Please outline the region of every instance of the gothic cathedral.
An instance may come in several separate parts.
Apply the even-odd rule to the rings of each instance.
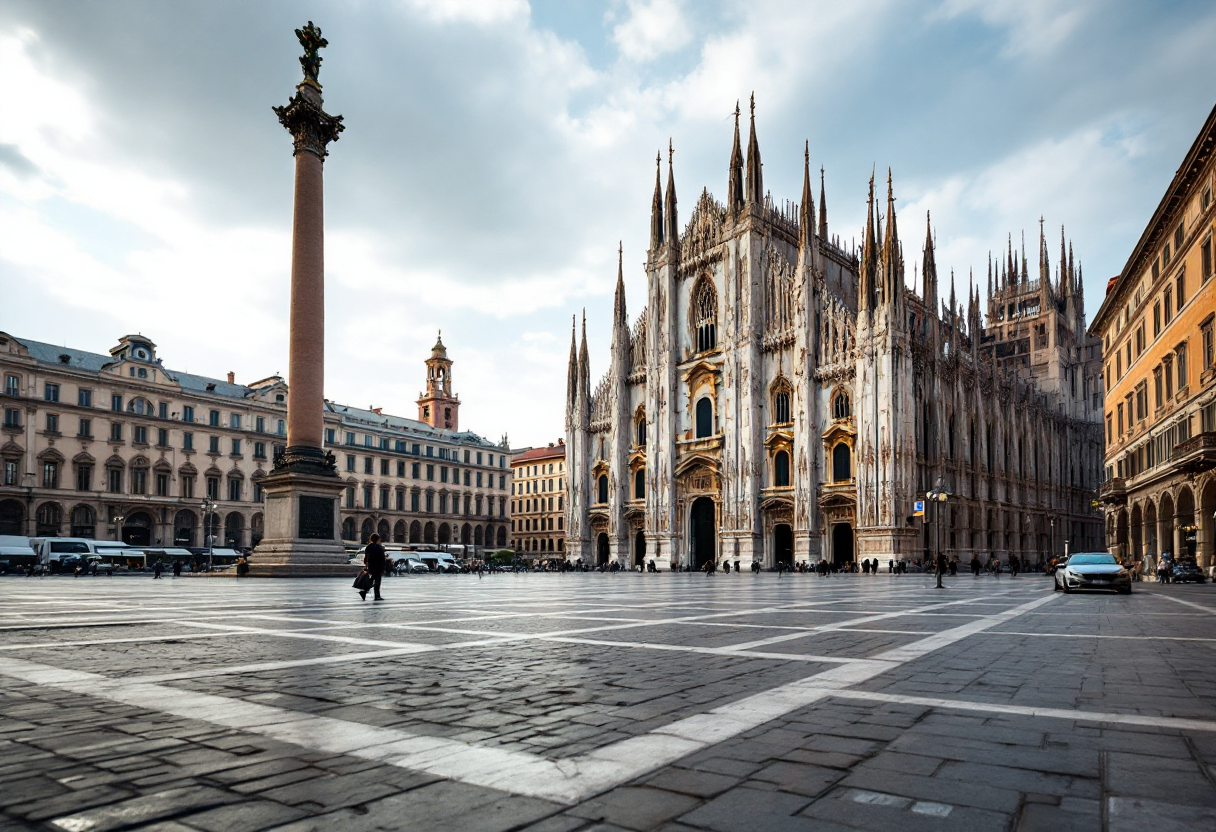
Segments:
[[[939,548],[961,559],[1018,556],[1033,562],[1059,552],[1101,549],[1101,517],[1093,507],[1103,459],[1100,343],[1086,333],[1080,272],[1063,243],[1055,279],[1041,228],[1037,279],[1030,276],[1024,247],[990,261],[985,315],[978,288],[969,288],[964,309],[951,282],[948,301],[940,298],[932,232],[927,229],[920,279],[908,290],[889,173],[885,213],[876,204],[873,177],[861,250],[847,251],[829,229],[822,171],[818,212],[814,203],[807,153],[801,203],[780,206],[764,191],[753,100],[746,157],[742,154],[737,110],[725,206],[704,190],[681,231],[671,157],[665,194],[657,171],[647,263],[648,304],[630,328],[620,263],[613,316],[610,364],[604,377],[592,388],[584,318],[581,346],[572,337],[567,396],[567,558],[584,562],[699,569],[710,559],[774,567],[780,562],[920,559]],[[933,488],[949,494],[921,516],[913,508]]]

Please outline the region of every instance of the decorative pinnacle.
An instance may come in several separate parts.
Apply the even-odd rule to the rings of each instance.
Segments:
[[[312,153],[323,161],[327,154],[327,144],[337,140],[340,133],[345,129],[342,116],[332,116],[322,109],[321,87],[317,77],[322,59],[316,52],[329,44],[321,35],[321,30],[310,21],[304,28],[294,30],[306,53],[299,59],[305,75],[304,81],[296,87],[297,91],[285,107],[272,107],[281,124],[293,135],[295,155],[305,152]]]

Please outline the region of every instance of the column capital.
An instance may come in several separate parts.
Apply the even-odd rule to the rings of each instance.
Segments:
[[[297,87],[297,91],[285,107],[272,107],[281,124],[293,135],[295,155],[309,151],[323,161],[328,154],[327,143],[337,140],[344,129],[343,117],[330,115],[323,111],[320,92],[315,85],[306,80]]]

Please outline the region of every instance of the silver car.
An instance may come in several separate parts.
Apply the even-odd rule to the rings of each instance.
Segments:
[[[1078,553],[1070,556],[1065,564],[1057,568],[1054,574],[1054,590],[1066,592],[1083,589],[1098,589],[1113,590],[1123,594],[1131,594],[1132,574],[1118,563],[1115,557],[1107,553]]]

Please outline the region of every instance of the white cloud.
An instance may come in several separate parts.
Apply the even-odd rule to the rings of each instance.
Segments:
[[[645,62],[671,52],[679,51],[692,41],[692,33],[684,14],[682,0],[627,0],[628,18],[613,27],[612,38],[623,56],[633,61]]]
[[[1006,29],[1008,33],[1003,51],[1006,56],[1014,57],[1023,56],[1038,58],[1059,48],[1079,30],[1091,11],[1084,2],[1061,3],[1056,0],[945,0],[931,16],[950,18],[973,14],[989,25]]]

